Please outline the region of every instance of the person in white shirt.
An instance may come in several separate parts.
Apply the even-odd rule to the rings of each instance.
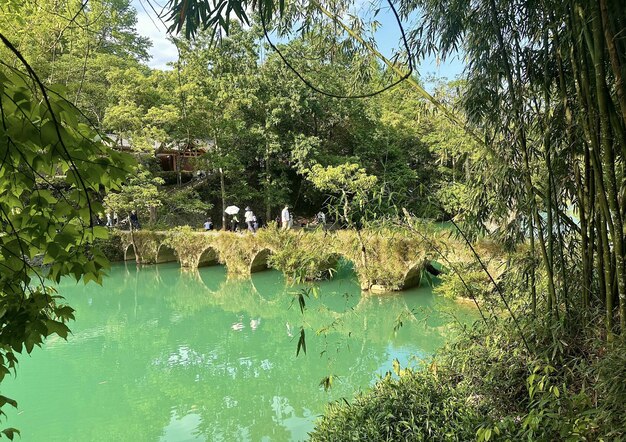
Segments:
[[[255,233],[256,231],[255,225],[256,218],[253,212],[249,206],[245,208],[245,210],[244,219],[250,232]]]
[[[281,217],[282,227],[283,230],[286,230],[290,228],[290,221],[291,217],[288,208],[288,204],[287,206],[286,204],[281,213]]]

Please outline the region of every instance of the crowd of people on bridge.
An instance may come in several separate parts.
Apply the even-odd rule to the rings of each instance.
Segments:
[[[262,219],[256,215],[249,205],[245,207],[245,211],[243,216],[244,224],[241,224],[238,216],[239,212],[239,208],[235,206],[229,206],[225,212],[226,215],[230,216],[225,225],[227,230],[234,232],[241,232],[246,230],[253,234],[260,228],[264,226]],[[117,212],[106,212],[106,219],[103,219],[102,214],[98,214],[95,218],[94,225],[101,225],[111,228],[131,228],[134,230],[141,229],[141,224],[136,210],[132,210],[127,217],[119,220]],[[281,211],[280,215],[276,217],[275,221],[277,226],[283,230],[291,230],[294,226],[294,219],[293,215],[290,211],[290,207],[286,204]],[[326,216],[323,211],[319,211],[315,216],[314,225],[320,226],[326,230]],[[209,216],[202,226],[204,231],[210,231],[215,230],[215,226],[212,220]],[[305,227],[307,223],[301,222],[300,227]]]
[[[129,216],[120,220],[118,216],[117,212],[107,212],[104,219],[103,219],[102,213],[97,213],[93,222],[95,226],[104,226],[108,228],[126,228],[131,227],[136,230],[141,228],[138,215],[136,210],[132,210],[129,215]]]
[[[241,225],[238,215],[238,208],[235,206],[228,206],[226,214],[230,215],[230,221],[227,223],[229,231],[236,232],[240,232],[246,230],[255,235],[258,229],[264,225],[262,220],[254,212],[249,206],[246,206],[243,218],[244,224]],[[276,225],[283,230],[289,230],[294,228],[294,218],[287,203],[275,219]],[[326,215],[320,210],[315,217],[314,224],[326,228]],[[207,228],[205,222],[205,230],[212,230],[212,222],[211,228]],[[299,227],[304,227],[306,223],[302,222]]]

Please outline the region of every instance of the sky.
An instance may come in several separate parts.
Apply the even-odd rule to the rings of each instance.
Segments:
[[[137,30],[140,35],[150,38],[153,47],[149,51],[152,58],[148,63],[149,67],[160,69],[169,69],[167,63],[177,60],[177,52],[175,46],[168,41],[165,27],[158,19],[155,13],[149,5],[148,0],[133,0],[132,4],[136,8],[138,21]],[[432,75],[436,77],[445,77],[451,80],[463,72],[464,64],[460,55],[444,63],[439,63],[434,55],[424,60],[417,70],[421,78],[425,79]],[[382,26],[376,37],[379,50],[390,59],[394,48],[399,46],[400,33],[396,22],[391,13],[382,13],[376,18],[381,22]],[[156,3],[165,2],[165,0],[150,0],[157,9]],[[403,23],[405,27],[411,24]]]

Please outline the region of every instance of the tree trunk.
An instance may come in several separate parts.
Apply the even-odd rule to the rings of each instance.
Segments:
[[[220,180],[221,201],[222,205],[222,231],[226,230],[226,211],[225,213],[226,205],[226,201],[225,203],[226,198],[225,185],[224,175],[222,167],[219,168]]]
[[[271,219],[271,197],[270,190],[271,182],[270,167],[269,160],[270,162],[269,145],[266,139],[265,146],[265,181],[266,189],[265,204],[266,202],[265,213],[266,218],[265,221],[267,224]]]
[[[508,52],[505,45],[499,21],[497,8],[494,0],[490,0],[489,5],[493,28],[497,38],[498,48],[504,64],[504,70],[508,85],[508,89],[511,96],[512,105],[515,118],[516,128],[516,134],[523,156],[524,165],[523,176],[526,189],[526,196],[529,200],[532,215],[537,229],[539,242],[543,260],[546,268],[548,288],[548,301],[547,306],[550,316],[553,312],[553,307],[558,318],[558,312],[554,282],[554,276],[552,272],[544,237],[543,229],[535,200],[535,190],[532,183],[529,154],[529,150],[527,144],[525,123],[522,117],[522,105],[516,90],[516,85],[513,76],[513,70],[510,63]]]

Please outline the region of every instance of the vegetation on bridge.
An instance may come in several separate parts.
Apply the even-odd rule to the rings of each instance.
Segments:
[[[450,234],[422,222],[420,236],[405,228],[368,228],[358,233],[354,230],[325,231],[321,229],[311,230],[282,230],[273,226],[259,230],[256,235],[227,232],[199,232],[186,227],[165,231],[149,231],[119,232],[121,250],[127,259],[135,259],[141,263],[153,263],[164,262],[166,258],[180,262],[182,267],[194,269],[204,265],[220,263],[226,266],[231,277],[244,276],[267,266],[280,270],[292,281],[316,280],[331,274],[340,258],[351,261],[363,289],[383,292],[397,290],[419,285],[427,263],[441,258],[434,249],[447,250],[451,260],[467,259],[467,255],[460,254],[461,247],[458,241],[450,238]],[[367,259],[363,260],[362,244],[364,244]]]

